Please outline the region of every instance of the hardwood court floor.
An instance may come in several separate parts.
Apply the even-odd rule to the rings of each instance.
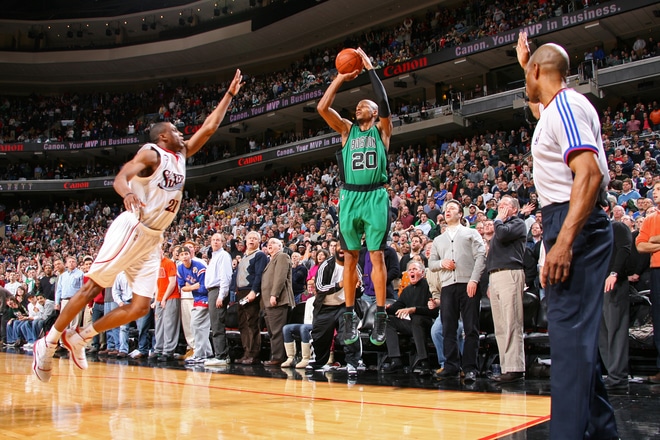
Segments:
[[[275,369],[269,372],[261,366],[210,370],[199,367],[184,369],[181,362],[162,365],[123,361],[90,362],[88,371],[81,372],[67,359],[55,359],[52,382],[43,384],[31,373],[32,356],[22,353],[0,353],[1,420],[0,439],[51,438],[112,439],[116,440],[193,438],[198,439],[363,439],[369,437],[379,439],[495,439],[545,422],[549,419],[550,399],[536,392],[487,392],[402,387],[410,383],[394,380],[390,384],[370,385],[361,382],[349,384],[345,373],[338,372],[309,378]],[[363,377],[380,376],[374,372],[363,372]]]

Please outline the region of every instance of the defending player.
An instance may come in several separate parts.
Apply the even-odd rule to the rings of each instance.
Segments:
[[[354,311],[355,291],[359,281],[356,268],[363,234],[366,238],[366,243],[373,267],[371,275],[375,289],[377,306],[373,331],[370,340],[374,345],[384,344],[387,319],[385,311],[386,291],[386,269],[383,252],[389,228],[389,198],[384,186],[387,182],[387,153],[393,128],[387,94],[368,57],[362,49],[358,48],[358,52],[369,75],[377,102],[362,100],[356,106],[355,123],[341,117],[331,106],[338,90],[344,82],[355,79],[360,72],[356,71],[346,74],[338,74],[327,90],[316,109],[332,129],[341,134],[343,147],[338,154],[338,163],[344,187],[341,191],[339,207],[339,237],[345,252],[344,286],[346,310],[342,326],[344,343],[351,344],[358,340],[358,319]]]
[[[163,231],[168,228],[179,210],[186,173],[185,167],[186,159],[196,153],[216,131],[226,112],[233,96],[237,94],[241,86],[241,73],[238,69],[225,95],[216,108],[206,119],[198,131],[187,142],[172,123],[166,122],[155,124],[150,131],[151,143],[144,144],[131,161],[125,164],[114,180],[114,189],[123,199],[126,210],[113,221],[107,232],[97,257],[87,275],[89,280],[73,297],[61,313],[47,336],[38,340],[34,346],[33,371],[40,380],[47,382],[51,378],[52,358],[60,337],[65,347],[70,351],[72,360],[79,369],[86,369],[85,345],[94,335],[133,321],[147,313],[156,288],[160,262],[160,249],[163,238]],[[132,301],[114,310],[97,321],[81,330],[66,329],[68,324],[104,287],[112,285],[117,274],[124,270],[134,293]]]

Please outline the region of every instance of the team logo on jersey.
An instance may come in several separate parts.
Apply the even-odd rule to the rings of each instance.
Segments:
[[[543,129],[541,128],[539,128],[538,133],[534,140],[534,145],[538,145],[541,135]]]
[[[163,170],[163,181],[158,184],[159,187],[166,190],[179,189],[181,188],[185,180],[185,175],[175,173],[170,170]]]

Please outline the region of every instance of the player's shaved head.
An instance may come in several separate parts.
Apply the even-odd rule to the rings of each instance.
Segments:
[[[164,133],[167,130],[171,128],[171,123],[167,122],[160,122],[153,125],[150,130],[150,138],[151,142],[156,143],[158,142],[160,134]]]
[[[529,65],[538,64],[541,70],[551,75],[553,71],[558,73],[562,78],[566,78],[568,74],[570,65],[568,54],[566,52],[561,46],[553,43],[549,43],[542,46],[534,52],[529,61]]]

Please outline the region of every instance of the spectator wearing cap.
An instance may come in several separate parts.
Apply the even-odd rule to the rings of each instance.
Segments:
[[[472,227],[475,224],[477,220],[478,208],[475,204],[470,204],[468,208],[468,212],[465,218]]]
[[[483,172],[479,171],[476,163],[471,163],[470,166],[469,171],[467,175],[468,180],[472,182],[476,185],[477,184],[482,180],[483,180]]]

